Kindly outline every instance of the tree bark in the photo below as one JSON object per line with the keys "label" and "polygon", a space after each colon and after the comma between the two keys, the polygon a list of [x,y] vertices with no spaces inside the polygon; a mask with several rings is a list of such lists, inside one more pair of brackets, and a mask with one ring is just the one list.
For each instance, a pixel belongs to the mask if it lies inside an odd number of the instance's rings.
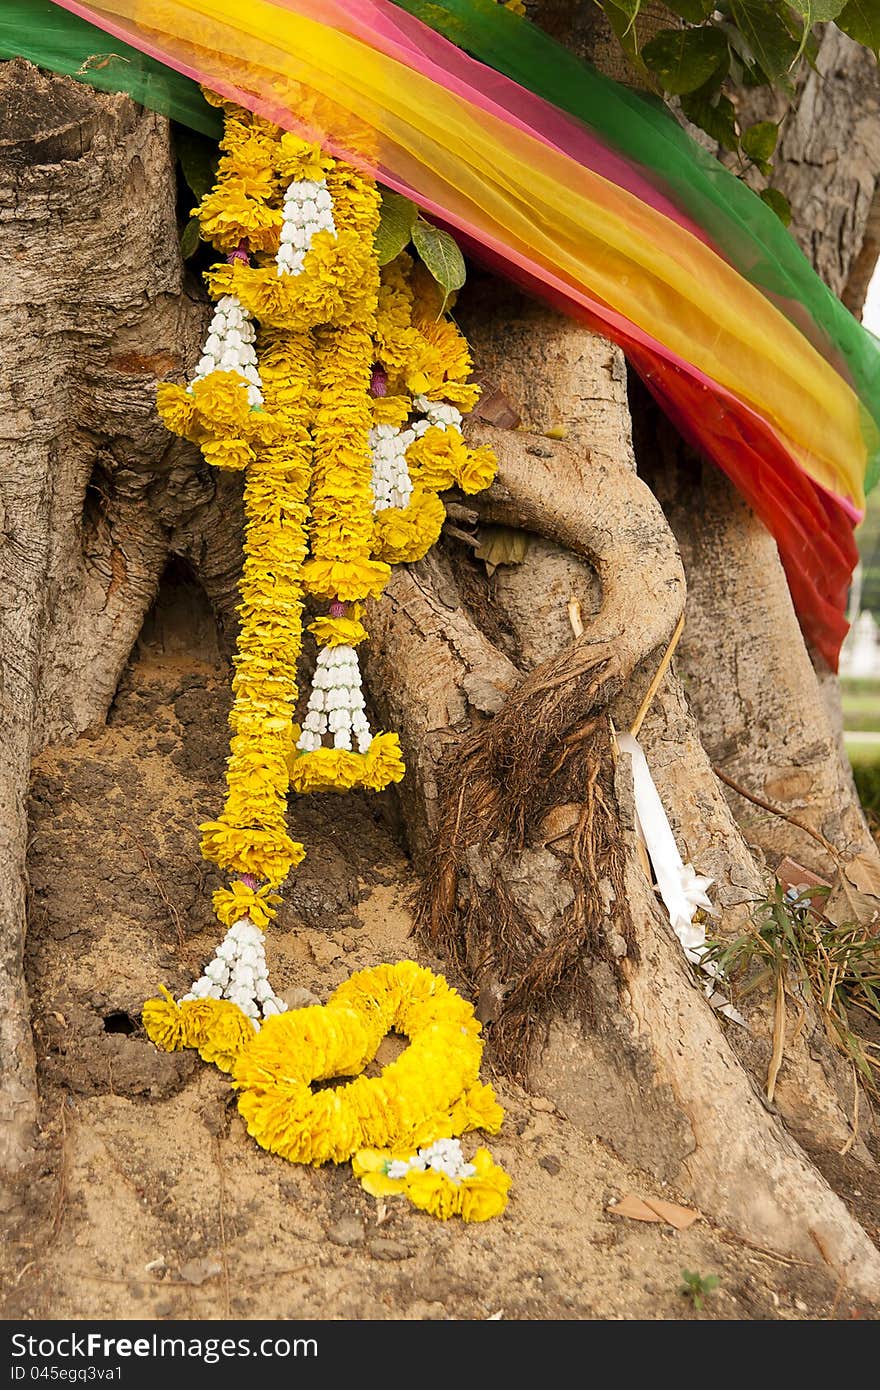
{"label": "tree bark", "polygon": [[235,490],[218,486],[193,450],[179,444],[162,428],[155,411],[156,378],[179,369],[197,354],[206,306],[184,293],[175,214],[175,182],[167,122],[123,97],[101,96],[70,80],[48,76],[19,60],[0,67],[0,258],[0,346],[3,435],[0,447],[2,722],[0,772],[0,1173],[15,1176],[28,1152],[37,1119],[33,1050],[22,962],[26,901],[26,799],[31,757],[50,741],[68,740],[103,721],[171,550],[186,555],[202,576],[221,616],[229,617],[241,555]]}
{"label": "tree bark", "polygon": [[[847,288],[863,250],[870,247],[870,220],[880,173],[880,77],[874,56],[831,24],[825,28],[814,68],[808,69],[784,124],[774,164],[773,183],[787,196],[792,209],[791,231],[822,279],[852,310],[859,310],[863,301],[855,299],[856,287]],[[867,289],[864,262],[857,273]]]}
{"label": "tree bark", "polygon": [[[815,1237],[853,1281],[876,1279],[880,1266],[869,1241],[803,1154],[763,1107],[748,1072],[763,1081],[770,1051],[764,1010],[749,1012],[754,1031],[723,1038],[656,906],[638,857],[625,764],[617,774],[615,823],[622,874],[606,859],[597,871],[584,853],[586,804],[579,789],[603,783],[601,743],[609,709],[621,728],[638,704],[684,602],[683,572],[670,527],[632,465],[622,361],[606,342],[493,284],[491,317],[478,294],[467,326],[482,368],[503,369],[502,386],[528,423],[567,431],[562,445],[536,432],[472,431],[497,449],[500,464],[497,484],[469,503],[486,522],[524,527],[530,536],[527,563],[497,575],[490,589],[497,640],[509,649],[473,702],[477,638],[461,641],[462,623],[486,619],[471,579],[457,609],[452,584],[462,579],[462,554],[419,574],[423,593],[442,571],[443,607],[454,622],[454,661],[419,641],[426,625],[411,604],[410,579],[402,572],[391,581],[390,603],[375,605],[368,667],[373,690],[389,691],[413,778],[406,822],[426,873],[420,922],[434,949],[450,955],[472,984],[496,1054],[511,1059],[509,1016],[536,1036],[527,1077],[574,1121],[678,1188],[746,1237],[801,1258],[816,1258]],[[762,880],[714,778],[675,674],[666,681],[642,738],[684,852],[719,877],[729,925],[762,890]],[[851,1133],[843,1103],[843,1072],[827,1047],[819,1060],[794,1046],[778,1098],[781,1111],[812,1141],[843,1142]],[[566,610],[571,596],[579,598],[588,629],[573,642]],[[545,1037],[536,1023],[547,977],[556,1006]],[[534,373],[534,343],[541,341],[550,370]],[[457,687],[459,717],[452,731],[445,715]],[[444,690],[443,702],[424,701],[427,686]],[[423,796],[418,779],[429,765],[431,791]],[[594,859],[610,848],[594,839],[588,845]],[[598,744],[580,736],[598,723]],[[595,453],[585,444],[596,419]],[[567,748],[567,772],[557,775]]]}

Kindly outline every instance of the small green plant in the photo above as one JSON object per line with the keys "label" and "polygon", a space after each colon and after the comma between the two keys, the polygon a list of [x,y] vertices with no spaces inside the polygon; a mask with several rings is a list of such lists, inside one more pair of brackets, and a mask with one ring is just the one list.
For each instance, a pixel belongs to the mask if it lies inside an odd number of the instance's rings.
{"label": "small green plant", "polygon": [[771,1100],[782,1057],[786,1030],[786,999],[790,999],[798,1013],[798,1025],[803,1022],[805,1001],[817,1007],[829,1037],[854,1066],[868,1089],[880,1098],[880,1044],[866,1038],[852,1027],[851,1016],[864,1016],[880,1025],[880,938],[863,925],[849,921],[838,925],[822,916],[821,905],[826,889],[810,888],[799,893],[776,884],[773,894],[755,905],[752,928],[736,939],[712,942],[708,954],[720,972],[733,984],[738,998],[743,998],[762,986],[769,985],[774,991],[776,1017],[767,1091]]}
{"label": "small green plant", "polygon": [[680,1293],[691,1299],[694,1309],[698,1311],[702,1310],[705,1297],[717,1288],[720,1281],[718,1276],[714,1274],[703,1276],[696,1272],[681,1270],[682,1283]]}

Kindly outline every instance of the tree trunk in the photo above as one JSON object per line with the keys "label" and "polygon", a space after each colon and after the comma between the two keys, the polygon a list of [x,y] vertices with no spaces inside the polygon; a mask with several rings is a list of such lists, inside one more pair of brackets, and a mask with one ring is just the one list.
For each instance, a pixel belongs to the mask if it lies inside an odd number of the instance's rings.
{"label": "tree trunk", "polygon": [[[420,568],[417,597],[405,572],[394,577],[387,602],[376,606],[368,667],[374,689],[390,691],[389,714],[401,731],[412,777],[407,822],[417,851],[429,844],[420,917],[426,938],[470,978],[498,1057],[524,1074],[574,1121],[686,1193],[747,1237],[800,1258],[815,1256],[817,1238],[834,1263],[863,1288],[880,1273],[876,1251],[804,1155],[766,1111],[748,1074],[763,1082],[770,1048],[763,1009],[749,1011],[753,1032],[723,1038],[656,906],[638,859],[625,763],[611,778],[608,713],[625,728],[678,619],[685,595],[677,547],[657,503],[631,467],[622,360],[604,341],[493,284],[471,300],[468,331],[482,366],[504,364],[503,386],[529,425],[566,429],[564,445],[537,433],[473,432],[499,453],[499,481],[470,503],[485,521],[526,528],[531,536],[527,562],[491,585],[496,641],[508,640],[522,673],[511,697],[509,655],[475,670],[466,654],[484,650],[468,626],[488,611],[462,554]],[[642,739],[686,856],[718,876],[729,921],[761,893],[761,878],[714,778],[676,676],[670,675]],[[811,1035],[808,1046],[792,1046],[777,1101],[797,1133],[838,1147],[852,1134],[843,1105],[844,1076],[836,1058]],[[429,613],[441,606],[452,619],[449,651],[422,643]],[[566,607],[574,595],[588,621],[584,639],[572,642]],[[536,341],[550,370],[533,372]],[[424,700],[425,687],[444,692],[441,700]],[[595,453],[585,444],[596,419]],[[531,1067],[520,1042],[532,1038]],[[450,760],[448,747],[457,734],[462,744]],[[430,766],[430,791],[418,784]],[[601,825],[612,799],[620,805]]]}
{"label": "tree trunk", "polygon": [[[693,464],[681,460],[636,473],[624,359],[606,342],[484,277],[460,303],[479,367],[515,402],[525,428],[513,433],[474,426],[499,452],[499,480],[483,497],[453,499],[455,530],[421,564],[399,568],[382,600],[371,605],[367,676],[386,726],[400,730],[410,771],[399,793],[405,832],[422,879],[420,930],[473,987],[496,1060],[542,1086],[576,1122],[692,1197],[711,1217],[789,1257],[827,1260],[855,1293],[877,1291],[880,1256],[780,1122],[811,1144],[840,1147],[852,1138],[847,1075],[811,1019],[787,1048],[773,1112],[762,1102],[772,1028],[764,1000],[748,1007],[749,1031],[718,1022],[684,961],[641,863],[627,758],[615,762],[613,728],[627,728],[687,601],[686,646],[659,689],[641,737],[684,856],[716,879],[722,931],[737,931],[767,884],[763,858],[789,851],[807,861],[812,847],[721,789],[711,763],[732,767],[746,786],[791,805],[815,807],[823,831],[843,853],[867,844],[771,543],[744,507],[732,505],[716,475],[696,478],[711,525],[693,535]],[[206,305],[186,293],[179,256],[167,125],[159,118],[15,62],[0,73],[4,215],[7,432],[1,447],[6,602],[0,614],[5,750],[0,777],[0,845],[9,868],[0,887],[3,1170],[20,1173],[37,1112],[22,960],[25,906],[25,795],[30,757],[49,740],[71,739],[103,718],[170,553],[189,560],[228,635],[240,558],[240,502],[234,478],[218,478],[160,427],[153,404],[156,380],[195,362]],[[530,544],[523,564],[486,574],[467,532],[497,525],[525,530]],[[741,599],[759,567],[767,589],[761,611],[743,615]],[[584,632],[572,632],[570,600],[576,600]]]}
{"label": "tree trunk", "polygon": [[0,513],[3,519],[0,643],[3,703],[0,808],[0,1171],[14,1177],[29,1149],[37,1116],[33,1051],[22,963],[26,901],[26,800],[31,758],[49,741],[69,740],[104,719],[171,550],[190,556],[222,616],[229,621],[241,551],[235,506],[193,452],[167,435],[155,412],[155,380],[194,359],[205,318],[205,304],[184,294],[175,215],[175,185],[167,122],[121,97],[96,96],[90,89],[16,61],[0,68],[0,203],[3,230],[0,277],[3,440],[0,444]]}

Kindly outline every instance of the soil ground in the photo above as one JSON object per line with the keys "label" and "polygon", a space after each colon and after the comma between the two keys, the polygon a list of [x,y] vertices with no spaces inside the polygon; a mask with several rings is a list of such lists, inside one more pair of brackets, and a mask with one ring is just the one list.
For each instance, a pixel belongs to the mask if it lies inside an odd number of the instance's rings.
{"label": "soil ground", "polygon": [[[703,1219],[684,1232],[618,1217],[612,1205],[628,1192],[674,1200],[677,1196],[572,1125],[549,1099],[497,1081],[507,1121],[489,1147],[514,1178],[510,1206],[502,1219],[480,1226],[438,1222],[400,1202],[378,1203],[363,1193],[347,1168],[303,1169],[263,1152],[246,1134],[226,1078],[190,1053],[163,1055],[142,1035],[140,1007],[162,982],[181,995],[214,949],[218,931],[209,900],[219,878],[198,856],[197,825],[218,811],[227,738],[228,672],[205,624],[176,621],[176,604],[159,605],[125,674],[106,726],[71,746],[48,749],[36,761],[32,787],[31,904],[28,969],[43,1096],[42,1167],[4,1247],[1,1291],[3,1316],[12,1318],[292,1319],[809,1319],[867,1317],[822,1265],[797,1265],[754,1250]],[[409,956],[440,968],[409,936],[412,871],[394,836],[386,798],[307,798],[294,808],[296,830],[309,852],[268,940],[270,967],[276,991],[303,986],[322,999],[354,969]],[[680,1293],[683,1269],[721,1280],[700,1312]],[[834,1177],[853,1200],[871,1195],[856,1184],[868,1175],[838,1162]]]}

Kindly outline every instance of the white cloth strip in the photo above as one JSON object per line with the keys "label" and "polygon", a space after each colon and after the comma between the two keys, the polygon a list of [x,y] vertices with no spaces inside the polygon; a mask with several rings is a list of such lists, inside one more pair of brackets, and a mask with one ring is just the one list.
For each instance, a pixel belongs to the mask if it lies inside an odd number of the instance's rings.
{"label": "white cloth strip", "polygon": [[[646,846],[661,898],[668,913],[671,925],[688,961],[697,966],[713,980],[718,978],[716,963],[704,959],[707,948],[705,926],[693,920],[698,907],[714,915],[715,910],[706,892],[714,880],[697,874],[692,865],[683,863],[672,829],[653,780],[643,751],[637,740],[630,733],[618,733],[617,738],[620,749],[631,757],[638,829]],[[741,1014],[708,982],[705,993],[714,1008],[742,1026],[747,1026]]]}

